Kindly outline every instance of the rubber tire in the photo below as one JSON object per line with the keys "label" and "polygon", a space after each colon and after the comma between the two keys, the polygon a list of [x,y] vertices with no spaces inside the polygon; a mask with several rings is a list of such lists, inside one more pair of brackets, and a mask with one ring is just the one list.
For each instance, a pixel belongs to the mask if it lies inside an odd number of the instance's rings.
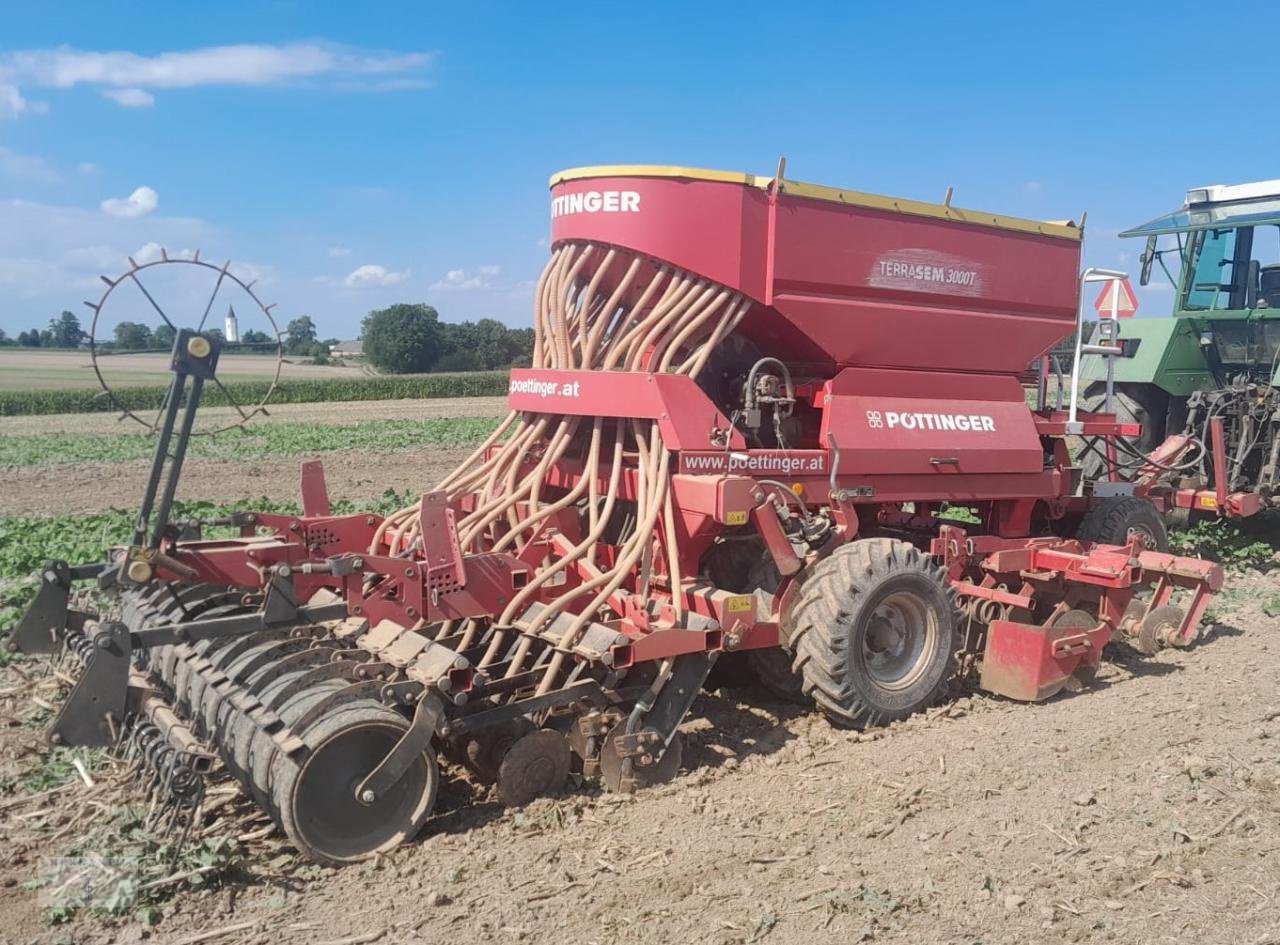
{"label": "rubber tire", "polygon": [[795,660],[791,653],[779,646],[746,651],[748,663],[760,685],[773,696],[787,703],[806,705],[810,704],[810,700],[805,693],[803,676],[793,668]]}
{"label": "rubber tire", "polygon": [[1151,550],[1168,553],[1169,549],[1168,533],[1162,514],[1149,502],[1135,496],[1116,496],[1104,498],[1083,517],[1076,537],[1083,541],[1112,545],[1123,545],[1127,543],[1130,530],[1136,528],[1146,531],[1151,540],[1146,546]]}
{"label": "rubber tire", "polygon": [[[955,600],[943,569],[906,541],[872,537],[844,545],[814,566],[788,616],[789,642],[796,655],[795,668],[804,676],[804,690],[835,724],[857,728],[884,725],[923,710],[938,700],[955,670],[955,657],[961,646]],[[918,678],[897,691],[883,687],[872,677],[862,657],[863,641],[875,610],[887,596],[904,592],[913,595],[937,624],[933,641],[922,653]]]}
{"label": "rubber tire", "polygon": [[[1150,454],[1165,440],[1170,398],[1164,390],[1153,384],[1145,383],[1124,383],[1115,385],[1112,407],[1119,422],[1142,424],[1141,436],[1123,438],[1133,449],[1145,455]],[[1096,452],[1090,451],[1081,459],[1084,478],[1091,480],[1108,479],[1106,463]],[[1103,411],[1106,399],[1105,384],[1095,382],[1088,387],[1081,400],[1082,409],[1089,412]],[[1122,451],[1117,454],[1117,461],[1122,467],[1133,463],[1135,459]],[[1099,451],[1104,450],[1104,443],[1099,439],[1096,446]]]}

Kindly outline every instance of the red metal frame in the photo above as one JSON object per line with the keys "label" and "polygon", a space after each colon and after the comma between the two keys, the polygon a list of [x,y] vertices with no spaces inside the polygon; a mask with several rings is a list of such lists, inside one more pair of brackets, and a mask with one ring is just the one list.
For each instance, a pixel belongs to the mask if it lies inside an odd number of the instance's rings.
{"label": "red metal frame", "polygon": [[[1129,609],[1138,586],[1155,582],[1151,611],[1180,589],[1193,595],[1177,637],[1188,640],[1222,575],[1218,566],[1126,547],[1088,547],[1065,539],[1037,537],[1050,521],[1084,511],[1090,500],[1076,496],[1063,411],[1031,411],[1019,380],[1021,371],[1075,328],[1080,241],[1060,232],[1001,229],[996,221],[946,219],[789,191],[780,181],[764,188],[704,179],[606,176],[557,184],[555,198],[599,192],[616,196],[590,201],[599,212],[557,214],[552,237],[632,249],[650,266],[669,263],[743,293],[753,301],[736,330],[775,357],[809,365],[810,375],[795,378],[797,435],[782,449],[749,448],[743,434],[691,376],[643,371],[512,370],[508,404],[527,415],[652,419],[674,458],[669,481],[675,547],[659,528],[650,569],[609,596],[607,626],[626,637],[614,655],[616,667],[688,653],[776,646],[779,627],[813,559],[870,532],[910,536],[945,565],[965,614],[985,629],[985,686],[1018,698],[1043,698],[1099,659],[1102,646],[1116,634],[1137,632]],[[582,539],[579,517],[570,509],[546,518],[523,544],[506,552],[462,553],[454,518],[476,508],[477,496],[424,495],[419,519],[421,547],[367,550],[382,520],[375,515],[332,516],[320,464],[305,464],[302,477],[303,516],[259,515],[238,541],[170,542],[164,551],[200,580],[262,588],[287,569],[302,600],[323,589],[340,591],[352,616],[408,627],[467,618],[496,618],[541,563]],[[704,557],[729,530],[745,527],[759,537],[782,579],[771,598],[716,588],[702,578]],[[829,516],[835,528],[820,552],[809,552],[786,528],[800,503]],[[537,590],[530,603],[546,602],[600,575],[585,557],[564,570],[562,583]],[[566,458],[545,469],[544,490],[571,490],[583,477],[583,460]],[[1140,428],[1101,413],[1082,417],[1088,436],[1134,436]],[[945,505],[972,507],[982,521],[971,534],[938,517]],[[638,459],[625,455],[618,500],[636,496]],[[1052,620],[1085,605],[1098,617],[1092,628]],[[612,472],[604,462],[595,470],[602,493]],[[519,473],[531,475],[540,462],[529,455]],[[603,544],[600,567],[615,552]]]}

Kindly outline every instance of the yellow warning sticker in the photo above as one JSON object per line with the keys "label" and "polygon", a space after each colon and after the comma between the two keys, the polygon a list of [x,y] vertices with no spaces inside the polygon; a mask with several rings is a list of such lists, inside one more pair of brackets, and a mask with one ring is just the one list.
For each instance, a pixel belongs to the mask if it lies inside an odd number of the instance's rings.
{"label": "yellow warning sticker", "polygon": [[754,595],[735,595],[727,599],[726,604],[726,610],[730,613],[741,613],[754,611],[755,607],[756,599]]}
{"label": "yellow warning sticker", "polygon": [[736,511],[726,511],[725,518],[726,525],[742,525],[747,523],[748,519],[748,512],[744,510]]}
{"label": "yellow warning sticker", "polygon": [[1200,505],[1205,508],[1217,508],[1218,503],[1217,502],[1216,497],[1210,496],[1201,496],[1199,499]]}

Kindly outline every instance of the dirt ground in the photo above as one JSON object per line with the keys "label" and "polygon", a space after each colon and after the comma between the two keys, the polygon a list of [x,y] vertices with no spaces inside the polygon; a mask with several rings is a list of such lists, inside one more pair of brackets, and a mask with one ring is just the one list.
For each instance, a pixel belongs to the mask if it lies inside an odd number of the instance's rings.
{"label": "dirt ground", "polygon": [[[95,789],[74,780],[53,794],[0,796],[0,943],[339,945],[464,942],[641,943],[936,943],[1181,942],[1259,945],[1280,940],[1280,618],[1268,615],[1280,593],[1276,572],[1232,575],[1230,592],[1214,604],[1214,624],[1197,647],[1143,658],[1117,645],[1092,689],[1028,706],[958,688],[955,700],[890,729],[858,734],[834,728],[813,710],[780,703],[752,687],[704,693],[689,716],[684,772],[673,782],[628,798],[605,794],[589,783],[517,811],[451,769],[423,839],[373,863],[336,871],[302,864],[223,780],[210,788],[225,804],[205,830],[241,836],[248,859],[232,878],[170,898],[156,927],[80,913],[65,925],[48,927],[32,888],[42,862],[124,801],[113,770],[98,771]],[[0,514],[89,511],[136,502],[145,463],[8,471]],[[0,779],[41,766],[40,729],[21,720],[42,702],[56,703],[57,678],[30,662],[0,669]],[[435,480],[466,451],[325,454],[332,493],[355,499]],[[192,462],[182,489],[185,498],[294,497],[297,459],[243,464]],[[395,416],[495,415],[502,400],[278,407],[276,421]],[[95,429],[101,418],[34,418],[34,429]],[[0,436],[27,421],[4,420]]]}
{"label": "dirt ground", "polygon": [[[0,515],[82,514],[113,508],[134,508],[143,492],[149,465],[146,460],[123,463],[7,468],[0,494]],[[454,468],[470,448],[371,452],[365,450],[327,452],[322,455],[331,496],[357,500],[376,498],[392,487],[398,491],[427,489]],[[298,470],[303,457],[292,456],[248,461],[191,460],[185,467],[179,493],[181,499],[226,501],[263,498],[295,501],[298,497]],[[282,405],[272,407],[270,417],[256,419],[254,423],[351,423],[366,419],[411,419],[500,416],[505,413],[505,399],[500,397]],[[73,414],[38,417],[0,418],[0,435],[61,432],[74,433],[97,432],[116,421],[103,415]],[[202,414],[207,420],[220,412],[229,416],[233,408],[212,408]]]}
{"label": "dirt ground", "polygon": [[[309,943],[429,942],[850,943],[1192,942],[1255,945],[1280,941],[1280,692],[1280,621],[1260,610],[1277,588],[1273,576],[1238,577],[1213,629],[1197,647],[1144,659],[1119,646],[1092,689],[1034,706],[971,694],[887,730],[862,734],[835,729],[814,712],[778,703],[751,689],[708,692],[690,715],[684,773],[673,782],[627,799],[586,787],[512,812],[463,779],[447,780],[425,838],[379,861],[338,871],[305,867],[278,853],[279,840],[253,841],[259,856],[238,880],[176,898],[158,928],[146,932],[134,921],[82,917],[52,930],[42,925],[34,892],[21,889],[51,845],[28,826],[59,804],[46,834],[93,800],[78,782],[55,798],[0,801],[0,927],[6,942]],[[10,767],[35,748],[36,731],[11,724],[0,733],[0,763]],[[8,717],[23,709],[28,685],[10,669],[0,679]]]}

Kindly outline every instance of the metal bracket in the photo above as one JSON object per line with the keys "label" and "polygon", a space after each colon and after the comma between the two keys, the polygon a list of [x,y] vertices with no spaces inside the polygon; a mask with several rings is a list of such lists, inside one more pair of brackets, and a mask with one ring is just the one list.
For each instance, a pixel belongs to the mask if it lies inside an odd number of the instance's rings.
{"label": "metal bracket", "polygon": [[444,491],[423,494],[419,519],[423,557],[427,563],[426,574],[426,586],[432,591],[444,594],[465,587],[467,580],[465,563],[459,543],[454,512],[448,505],[448,495]]}
{"label": "metal bracket", "polygon": [[93,649],[85,668],[49,729],[48,741],[55,745],[94,747],[107,747],[115,743],[122,733],[127,698],[132,647],[128,627],[121,622],[100,623],[92,636]]}
{"label": "metal bracket", "polygon": [[13,630],[8,641],[8,650],[29,654],[49,654],[56,651],[67,628],[67,620],[71,582],[71,570],[65,561],[47,561],[42,572],[41,583],[35,597]]}
{"label": "metal bracket", "polygon": [[415,761],[427,748],[444,715],[443,705],[436,697],[429,697],[418,701],[411,724],[388,754],[379,764],[355,789],[355,796],[362,804],[371,804],[399,782]]}
{"label": "metal bracket", "polygon": [[[671,673],[649,708],[643,714],[643,725],[656,730],[661,734],[664,745],[668,744],[698,695],[718,656],[717,652],[704,652],[687,654],[675,657]],[[630,734],[639,729],[629,725]]]}
{"label": "metal bracket", "polygon": [[272,569],[265,597],[262,613],[263,622],[268,626],[295,623],[298,616],[298,604],[291,569],[283,564]]}
{"label": "metal bracket", "polygon": [[301,464],[301,492],[304,517],[327,517],[332,513],[323,466],[320,461],[308,461]]}

